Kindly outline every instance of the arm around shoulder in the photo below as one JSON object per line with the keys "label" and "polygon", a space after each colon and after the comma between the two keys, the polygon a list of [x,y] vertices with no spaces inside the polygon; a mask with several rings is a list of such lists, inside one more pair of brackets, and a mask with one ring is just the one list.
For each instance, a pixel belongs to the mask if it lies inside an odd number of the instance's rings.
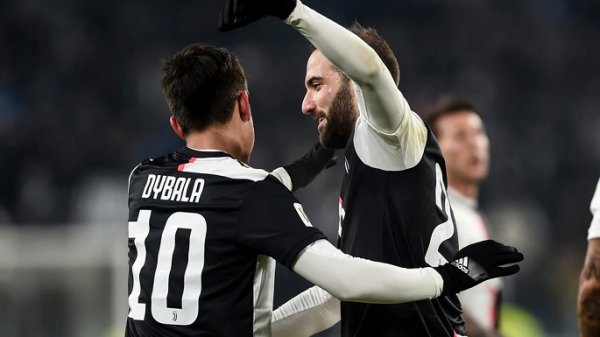
{"label": "arm around shoulder", "polygon": [[354,257],[343,253],[326,240],[318,240],[304,249],[299,255],[293,266],[294,271],[309,281],[319,286],[340,300],[370,303],[400,303],[433,298],[441,294],[443,286],[443,278],[432,268],[424,268],[406,269],[391,265]]}

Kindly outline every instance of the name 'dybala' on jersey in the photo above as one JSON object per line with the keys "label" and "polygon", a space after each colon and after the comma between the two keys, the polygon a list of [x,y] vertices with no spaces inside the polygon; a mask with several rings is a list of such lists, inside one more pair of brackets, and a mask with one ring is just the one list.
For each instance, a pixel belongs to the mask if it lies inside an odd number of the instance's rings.
{"label": "name 'dybala' on jersey", "polygon": [[169,176],[149,174],[142,194],[142,198],[149,198],[172,201],[183,202],[199,202],[201,194],[205,185],[204,179],[198,178],[194,180],[193,185],[190,178]]}

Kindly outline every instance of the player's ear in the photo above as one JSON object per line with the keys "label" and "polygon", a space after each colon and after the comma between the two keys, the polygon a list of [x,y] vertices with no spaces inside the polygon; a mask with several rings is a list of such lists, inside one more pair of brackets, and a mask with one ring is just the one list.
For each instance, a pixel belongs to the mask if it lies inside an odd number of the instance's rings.
{"label": "player's ear", "polygon": [[182,139],[185,140],[185,135],[181,126],[174,115],[171,115],[170,120],[170,125],[173,130],[177,136],[178,136]]}
{"label": "player's ear", "polygon": [[240,119],[245,122],[249,122],[252,118],[251,113],[251,109],[249,99],[249,95],[247,90],[242,90],[244,91],[239,92],[237,97],[236,99],[239,109]]}

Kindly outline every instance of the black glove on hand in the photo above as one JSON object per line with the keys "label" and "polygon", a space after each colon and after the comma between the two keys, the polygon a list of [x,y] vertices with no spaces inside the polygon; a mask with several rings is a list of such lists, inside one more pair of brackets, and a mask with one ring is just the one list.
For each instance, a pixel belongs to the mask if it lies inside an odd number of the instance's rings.
{"label": "black glove on hand", "polygon": [[324,169],[328,168],[336,164],[336,159],[334,156],[335,152],[333,150],[327,149],[321,146],[318,142],[303,157],[284,167],[291,179],[292,183],[292,191],[293,191],[306,186]]}
{"label": "black glove on hand", "polygon": [[[469,245],[462,249],[456,254],[451,262],[434,268],[442,277],[444,282],[443,290],[441,296],[456,293],[472,287],[482,282],[492,278],[512,275],[518,272],[520,268],[515,263],[522,261],[524,257],[516,248],[502,244],[492,240],[487,240]],[[508,264],[513,264],[509,266],[501,267]]]}
{"label": "black glove on hand", "polygon": [[296,0],[227,0],[224,9],[221,11],[219,21],[219,30],[223,32],[229,31],[241,27],[258,20],[265,16],[269,15],[277,17],[283,20],[288,17],[296,6]]}

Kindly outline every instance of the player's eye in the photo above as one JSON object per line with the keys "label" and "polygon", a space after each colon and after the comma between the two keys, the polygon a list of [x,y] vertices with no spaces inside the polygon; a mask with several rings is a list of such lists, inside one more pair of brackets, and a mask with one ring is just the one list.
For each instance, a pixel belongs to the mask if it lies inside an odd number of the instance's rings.
{"label": "player's eye", "polygon": [[321,88],[322,84],[322,83],[317,81],[313,81],[310,83],[310,87],[313,89],[318,91]]}

